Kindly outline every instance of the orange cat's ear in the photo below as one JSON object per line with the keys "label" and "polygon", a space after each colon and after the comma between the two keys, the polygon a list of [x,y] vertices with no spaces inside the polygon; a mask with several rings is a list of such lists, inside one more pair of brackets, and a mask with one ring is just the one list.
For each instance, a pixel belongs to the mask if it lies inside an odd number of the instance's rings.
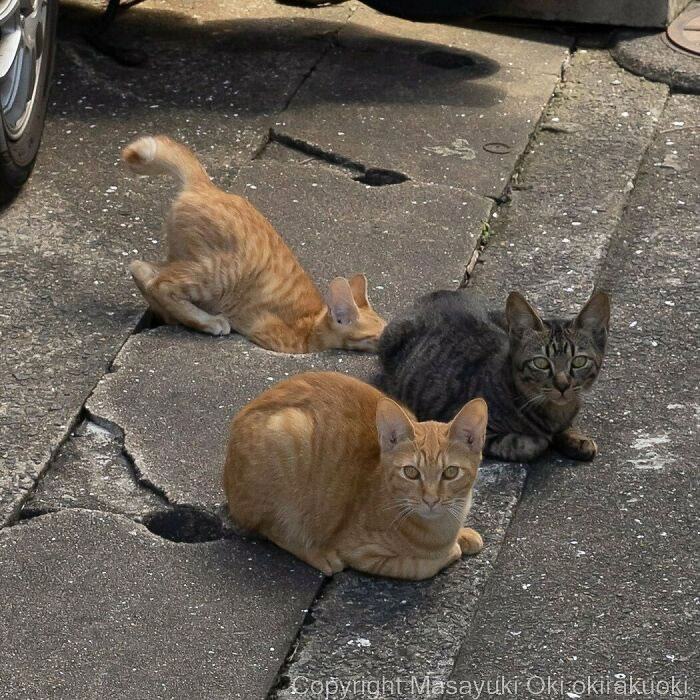
{"label": "orange cat's ear", "polygon": [[376,423],[381,450],[384,452],[392,450],[399,444],[407,440],[413,440],[415,436],[413,424],[407,415],[397,403],[390,399],[385,397],[380,400],[377,406],[376,415]]}
{"label": "orange cat's ear", "polygon": [[486,402],[480,397],[467,403],[459,412],[451,422],[448,435],[450,440],[459,442],[467,446],[470,451],[480,452],[483,446],[488,419],[488,411]]}
{"label": "orange cat's ear", "polygon": [[337,277],[330,282],[326,298],[326,302],[328,306],[330,315],[335,322],[342,325],[348,325],[354,323],[359,316],[359,310],[353,296],[353,292],[347,279],[341,277]]}
{"label": "orange cat's ear", "polygon": [[369,302],[367,294],[368,281],[364,274],[356,274],[348,281],[351,289],[353,298],[358,307],[365,308],[369,306]]}

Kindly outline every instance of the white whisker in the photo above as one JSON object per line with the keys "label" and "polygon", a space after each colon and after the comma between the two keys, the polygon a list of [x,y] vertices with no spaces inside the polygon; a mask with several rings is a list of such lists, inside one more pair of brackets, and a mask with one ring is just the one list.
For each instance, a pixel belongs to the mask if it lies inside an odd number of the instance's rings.
{"label": "white whisker", "polygon": [[383,507],[382,510],[388,510],[402,506],[415,504],[415,501],[413,499],[405,498],[403,499],[398,499]]}
{"label": "white whisker", "polygon": [[[445,504],[446,509],[450,516],[453,517],[461,526],[464,510],[464,504],[452,501]],[[456,499],[461,501],[463,499]]]}
{"label": "white whisker", "polygon": [[415,507],[411,505],[412,506],[403,506],[402,510],[401,510],[396,518],[390,523],[389,527],[390,529],[394,527],[399,525],[401,521],[402,521],[415,510]]}
{"label": "white whisker", "polygon": [[531,395],[520,407],[521,411],[531,405],[539,405],[545,398],[544,394],[541,392]]}

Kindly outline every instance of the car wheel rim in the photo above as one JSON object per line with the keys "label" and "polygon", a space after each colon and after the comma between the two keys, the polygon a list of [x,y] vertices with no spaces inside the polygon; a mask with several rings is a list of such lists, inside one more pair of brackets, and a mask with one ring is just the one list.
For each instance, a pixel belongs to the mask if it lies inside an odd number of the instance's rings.
{"label": "car wheel rim", "polygon": [[10,139],[16,140],[21,137],[30,119],[39,81],[43,59],[44,37],[47,15],[47,0],[0,0],[0,110],[6,133]]}

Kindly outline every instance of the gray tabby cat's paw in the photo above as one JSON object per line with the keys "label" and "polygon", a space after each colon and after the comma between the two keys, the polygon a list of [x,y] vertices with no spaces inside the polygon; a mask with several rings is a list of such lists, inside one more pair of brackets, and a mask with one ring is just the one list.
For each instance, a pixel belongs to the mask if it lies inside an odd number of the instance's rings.
{"label": "gray tabby cat's paw", "polygon": [[597,453],[598,449],[594,440],[574,430],[568,430],[556,436],[553,441],[553,446],[565,457],[581,461],[589,461],[593,460]]}
{"label": "gray tabby cat's paw", "polygon": [[596,442],[592,438],[584,437],[578,441],[575,451],[576,455],[574,458],[583,461],[592,461],[596,455],[598,450]]}
{"label": "gray tabby cat's paw", "polygon": [[222,316],[212,316],[203,328],[204,332],[208,333],[215,336],[226,335],[231,332],[231,327],[229,321]]}

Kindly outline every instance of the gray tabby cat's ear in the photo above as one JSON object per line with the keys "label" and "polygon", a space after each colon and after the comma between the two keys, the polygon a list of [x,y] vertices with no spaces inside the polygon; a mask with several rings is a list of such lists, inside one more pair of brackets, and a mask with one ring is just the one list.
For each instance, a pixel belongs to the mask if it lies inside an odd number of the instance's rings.
{"label": "gray tabby cat's ear", "polygon": [[601,291],[594,291],[591,297],[574,321],[574,325],[578,328],[586,329],[592,332],[603,330],[607,331],[609,326],[610,310],[610,299],[608,293]]}
{"label": "gray tabby cat's ear", "polygon": [[607,293],[600,291],[595,291],[589,300],[572,323],[574,327],[590,333],[600,353],[604,353],[606,348],[610,314],[610,299]]}
{"label": "gray tabby cat's ear", "polygon": [[369,302],[367,294],[368,281],[365,275],[360,273],[353,276],[349,281],[349,285],[351,289],[353,298],[359,308],[365,308],[369,306]]}
{"label": "gray tabby cat's ear", "polygon": [[390,451],[402,442],[415,439],[414,427],[409,417],[396,402],[385,397],[379,401],[376,411],[376,424],[381,450],[385,452]]}
{"label": "gray tabby cat's ear", "polygon": [[530,330],[540,332],[544,330],[544,325],[541,319],[537,313],[519,292],[511,292],[507,299],[505,311],[509,332],[517,337],[521,337],[526,330]]}
{"label": "gray tabby cat's ear", "polygon": [[448,435],[450,440],[460,442],[473,452],[481,452],[484,442],[488,418],[488,410],[486,402],[480,397],[467,403],[459,412],[451,422]]}
{"label": "gray tabby cat's ear", "polygon": [[348,325],[354,323],[359,316],[359,309],[353,297],[353,293],[348,280],[342,277],[338,277],[330,282],[326,297],[329,313],[335,322],[342,325]]}

